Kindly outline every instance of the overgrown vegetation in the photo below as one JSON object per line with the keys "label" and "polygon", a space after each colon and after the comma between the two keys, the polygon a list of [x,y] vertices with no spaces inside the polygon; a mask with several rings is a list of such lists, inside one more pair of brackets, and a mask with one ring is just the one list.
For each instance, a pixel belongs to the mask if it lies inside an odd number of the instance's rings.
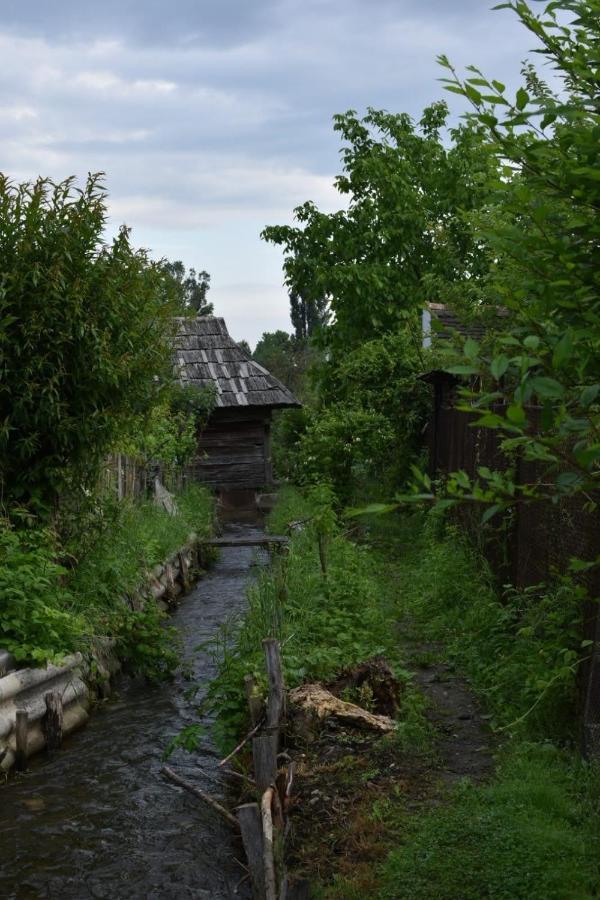
{"label": "overgrown vegetation", "polygon": [[[178,513],[172,516],[151,502],[135,503],[107,498],[97,500],[85,520],[80,519],[80,530],[67,546],[62,546],[58,534],[30,519],[28,524],[17,527],[7,520],[0,521],[0,595],[2,599],[2,616],[0,620],[0,644],[13,652],[19,661],[39,663],[60,658],[67,651],[80,650],[88,654],[96,637],[116,637],[120,654],[132,667],[150,677],[161,677],[173,669],[177,661],[171,634],[163,628],[159,611],[152,603],[136,612],[123,601],[141,589],[147,572],[185,543],[192,531],[202,536],[211,532],[213,511],[210,495],[202,488],[190,487],[176,498]],[[63,558],[64,564],[60,566],[55,560]]]}

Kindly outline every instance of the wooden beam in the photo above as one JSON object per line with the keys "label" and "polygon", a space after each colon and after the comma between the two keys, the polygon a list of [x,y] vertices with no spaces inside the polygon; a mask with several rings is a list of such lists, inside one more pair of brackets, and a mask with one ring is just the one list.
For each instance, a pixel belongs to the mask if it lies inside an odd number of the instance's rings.
{"label": "wooden beam", "polygon": [[270,535],[259,538],[239,538],[221,537],[202,541],[203,546],[228,547],[251,547],[255,546],[260,547],[268,547],[274,545],[283,545],[289,543],[289,538],[285,536]]}

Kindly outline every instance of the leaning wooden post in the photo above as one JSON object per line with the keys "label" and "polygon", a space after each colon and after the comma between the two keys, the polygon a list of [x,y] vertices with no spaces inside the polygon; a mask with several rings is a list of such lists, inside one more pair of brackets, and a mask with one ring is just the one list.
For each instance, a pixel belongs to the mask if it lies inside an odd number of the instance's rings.
{"label": "leaning wooden post", "polygon": [[28,711],[24,709],[17,709],[15,715],[15,740],[16,744],[15,751],[15,766],[18,771],[24,771],[27,766],[28,736],[28,722],[29,718]]}
{"label": "leaning wooden post", "polygon": [[63,721],[63,707],[62,696],[60,692],[55,690],[46,693],[45,698],[46,712],[44,716],[42,725],[46,743],[47,752],[52,755],[59,750],[62,743]]}
{"label": "leaning wooden post", "polygon": [[237,814],[242,840],[248,863],[254,900],[265,900],[265,888],[263,858],[263,840],[261,818],[261,813],[257,803],[249,803],[238,807]]}
{"label": "leaning wooden post", "polygon": [[263,709],[262,698],[254,677],[251,673],[244,676],[244,687],[249,709],[252,727],[256,726],[263,716]]}
{"label": "leaning wooden post", "polygon": [[273,735],[268,734],[254,738],[252,744],[255,782],[258,789],[262,795],[267,788],[274,785],[277,771],[277,745]]}
{"label": "leaning wooden post", "polygon": [[268,734],[278,736],[280,724],[285,715],[285,700],[279,640],[272,638],[262,640],[265,653],[269,690],[268,695],[266,729]]}

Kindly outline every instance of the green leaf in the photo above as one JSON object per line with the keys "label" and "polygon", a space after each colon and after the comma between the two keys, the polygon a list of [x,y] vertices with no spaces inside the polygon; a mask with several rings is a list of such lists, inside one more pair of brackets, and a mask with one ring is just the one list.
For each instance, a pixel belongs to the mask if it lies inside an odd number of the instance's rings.
{"label": "green leaf", "polygon": [[462,375],[471,375],[479,373],[479,369],[474,366],[458,364],[447,368],[445,371],[451,374]]}
{"label": "green leaf", "polygon": [[545,376],[537,376],[531,379],[530,384],[534,392],[542,399],[559,399],[563,397],[564,393],[564,388],[562,384],[553,378]]}
{"label": "green leaf", "polygon": [[519,88],[516,95],[516,105],[517,109],[522,110],[525,108],[529,101],[529,95],[527,91],[523,88]]}
{"label": "green leaf", "polygon": [[486,524],[502,507],[498,504],[494,504],[486,509],[482,516],[481,520],[482,524]]}
{"label": "green leaf", "polygon": [[526,415],[522,406],[517,404],[510,404],[507,409],[506,415],[509,421],[516,425],[521,426],[526,423]]}
{"label": "green leaf", "polygon": [[585,387],[582,391],[580,397],[580,401],[582,405],[586,408],[592,404],[596,399],[600,390],[600,384],[594,384]]}
{"label": "green leaf", "polygon": [[464,353],[466,357],[470,360],[476,359],[479,351],[479,345],[477,341],[470,337],[468,337],[464,344]]}
{"label": "green leaf", "polygon": [[567,331],[562,337],[556,345],[553,354],[553,366],[556,368],[561,368],[571,357],[573,350],[573,340],[571,331]]}
{"label": "green leaf", "polygon": [[490,370],[492,375],[496,381],[500,380],[507,370],[509,365],[509,359],[505,354],[500,354],[494,358],[490,366]]}

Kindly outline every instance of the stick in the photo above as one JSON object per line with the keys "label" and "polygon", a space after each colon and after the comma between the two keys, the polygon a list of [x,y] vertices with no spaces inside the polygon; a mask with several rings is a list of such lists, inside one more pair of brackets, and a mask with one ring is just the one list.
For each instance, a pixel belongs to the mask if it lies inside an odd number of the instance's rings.
{"label": "stick", "polygon": [[239,827],[238,822],[235,817],[218,802],[213,798],[206,794],[200,789],[193,785],[183,779],[167,766],[163,766],[160,771],[163,775],[176,784],[192,793],[217,812],[231,825],[237,830]]}
{"label": "stick", "polygon": [[261,803],[261,812],[263,835],[263,860],[265,887],[265,896],[266,900],[277,900],[276,880],[274,859],[273,836],[273,824],[271,810],[271,805],[274,792],[274,788],[268,788],[263,795]]}
{"label": "stick", "polygon": [[252,742],[254,769],[254,773],[257,786],[261,794],[269,787],[274,784],[276,776],[277,768],[276,749],[274,737],[271,735],[263,735],[254,738]]}
{"label": "stick", "polygon": [[218,763],[218,767],[222,767],[240,751],[247,742],[250,739],[254,736],[262,725],[264,720],[261,720],[246,736],[234,749],[232,752]]}
{"label": "stick", "polygon": [[43,718],[43,729],[46,742],[46,750],[51,757],[60,747],[62,742],[63,720],[63,702],[61,693],[58,691],[50,691],[45,694],[45,700],[46,712]]}

